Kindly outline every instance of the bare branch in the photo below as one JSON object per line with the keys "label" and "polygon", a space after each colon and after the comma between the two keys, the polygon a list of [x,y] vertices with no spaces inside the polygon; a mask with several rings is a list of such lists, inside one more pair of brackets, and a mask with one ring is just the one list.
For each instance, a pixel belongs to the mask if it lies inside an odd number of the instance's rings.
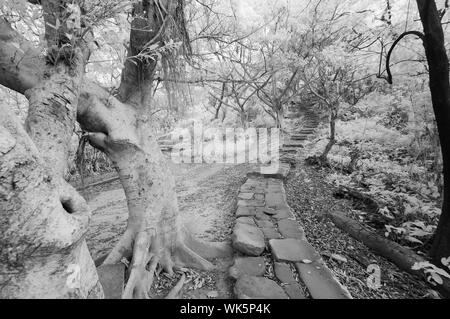
{"label": "bare branch", "polygon": [[378,78],[381,78],[386,80],[389,84],[393,84],[393,78],[390,67],[390,60],[393,52],[396,47],[400,41],[404,38],[409,35],[414,35],[418,37],[423,40],[425,36],[422,32],[418,31],[408,31],[403,33],[394,41],[388,53],[386,60],[386,67],[387,77],[384,77],[378,74]]}

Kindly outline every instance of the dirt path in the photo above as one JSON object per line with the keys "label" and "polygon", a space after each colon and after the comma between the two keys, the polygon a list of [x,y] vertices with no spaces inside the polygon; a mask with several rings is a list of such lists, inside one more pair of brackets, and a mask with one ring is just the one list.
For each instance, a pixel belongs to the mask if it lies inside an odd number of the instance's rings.
{"label": "dirt path", "polygon": [[[176,179],[176,187],[180,210],[180,218],[195,235],[207,241],[229,241],[234,219],[234,211],[236,207],[236,200],[239,188],[245,181],[247,172],[252,168],[247,165],[231,165],[214,164],[210,165],[202,164],[172,164],[172,171]],[[85,190],[83,195],[87,198],[93,212],[92,222],[88,233],[87,242],[94,260],[109,252],[125,229],[127,218],[127,211],[125,195],[119,182],[115,182],[95,187]],[[183,298],[206,298],[210,296],[225,298],[231,298],[231,286],[228,280],[227,271],[232,260],[218,260],[213,261],[219,270],[209,273],[192,271],[183,291]],[[161,278],[159,285],[154,288],[156,296],[163,295],[172,282],[170,278]]]}
{"label": "dirt path", "polygon": [[185,225],[195,234],[200,238],[210,241],[226,241],[230,239],[231,230],[234,220],[234,213],[239,186],[244,183],[248,167],[244,166],[208,165],[196,165],[173,165],[173,170],[177,183],[176,187],[178,196],[181,218]]}

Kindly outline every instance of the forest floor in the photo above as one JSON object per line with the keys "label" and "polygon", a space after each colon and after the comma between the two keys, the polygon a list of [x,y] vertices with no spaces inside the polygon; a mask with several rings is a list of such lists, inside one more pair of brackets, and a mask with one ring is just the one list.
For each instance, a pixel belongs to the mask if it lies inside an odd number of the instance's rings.
{"label": "forest floor", "polygon": [[[245,182],[247,173],[253,168],[249,165],[224,165],[172,164],[172,171],[175,176],[180,212],[180,219],[196,236],[207,241],[230,241],[231,234],[235,219],[234,215],[239,188]],[[83,193],[92,209],[93,213],[91,224],[87,238],[88,245],[94,260],[108,253],[118,240],[125,229],[127,218],[127,211],[125,195],[119,181],[115,181],[87,189]],[[228,275],[228,269],[234,260],[230,259],[213,261],[217,269],[212,272],[202,272],[190,270],[187,276],[187,281],[181,293],[181,297],[186,299],[227,298],[232,298],[232,283]],[[151,293],[153,298],[163,298],[175,284],[178,278],[168,278],[163,273],[155,283]],[[99,180],[105,177],[99,176]]]}
{"label": "forest floor", "polygon": [[[383,258],[373,253],[364,245],[336,227],[331,220],[326,217],[328,211],[338,211],[345,212],[350,214],[353,210],[351,201],[343,199],[338,199],[333,196],[333,187],[325,182],[327,176],[330,172],[325,168],[321,169],[301,163],[296,168],[292,170],[285,184],[288,203],[293,210],[298,220],[303,226],[309,242],[322,256],[339,281],[348,288],[353,297],[359,299],[410,299],[431,298],[429,286],[401,270],[395,265]],[[372,273],[367,272],[369,265],[377,265],[381,271],[381,287],[375,290],[368,287],[367,280]]]}

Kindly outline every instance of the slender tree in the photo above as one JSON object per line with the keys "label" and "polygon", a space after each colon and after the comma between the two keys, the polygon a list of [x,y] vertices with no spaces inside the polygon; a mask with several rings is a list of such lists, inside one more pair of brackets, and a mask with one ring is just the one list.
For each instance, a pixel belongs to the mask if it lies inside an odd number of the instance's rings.
{"label": "slender tree", "polygon": [[445,46],[445,40],[444,33],[441,21],[448,9],[448,3],[442,11],[439,11],[434,0],[417,0],[417,4],[423,28],[423,32],[415,30],[403,32],[395,41],[388,52],[386,64],[387,77],[384,77],[388,83],[393,84],[393,76],[390,67],[392,54],[402,39],[408,36],[415,36],[421,39],[424,47],[429,69],[429,83],[431,94],[432,104],[438,129],[443,159],[444,190],[442,211],[437,229],[435,233],[432,248],[430,252],[433,262],[437,265],[441,265],[442,258],[446,258],[450,257],[450,131],[448,125],[450,121],[450,93],[449,70],[449,62]]}
{"label": "slender tree", "polygon": [[439,265],[441,263],[441,259],[450,257],[450,131],[448,123],[450,123],[450,94],[449,71],[449,62],[445,46],[445,39],[441,21],[445,11],[439,12],[434,0],[417,0],[420,15],[424,34],[422,37],[429,68],[430,87],[432,98],[432,102],[440,137],[443,158],[444,182],[444,194],[441,217],[434,237],[434,241],[431,254],[435,263]]}

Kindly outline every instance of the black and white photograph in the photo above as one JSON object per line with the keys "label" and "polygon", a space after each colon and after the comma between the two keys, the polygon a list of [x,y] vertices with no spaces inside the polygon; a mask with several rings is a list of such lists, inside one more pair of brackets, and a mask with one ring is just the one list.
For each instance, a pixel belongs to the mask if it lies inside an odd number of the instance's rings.
{"label": "black and white photograph", "polygon": [[232,318],[243,314],[277,318],[283,311],[316,304],[323,299],[346,299],[346,309],[358,300],[433,300],[450,298],[450,0],[0,0],[0,301],[24,300],[145,299],[146,305],[165,311],[168,318]]}

